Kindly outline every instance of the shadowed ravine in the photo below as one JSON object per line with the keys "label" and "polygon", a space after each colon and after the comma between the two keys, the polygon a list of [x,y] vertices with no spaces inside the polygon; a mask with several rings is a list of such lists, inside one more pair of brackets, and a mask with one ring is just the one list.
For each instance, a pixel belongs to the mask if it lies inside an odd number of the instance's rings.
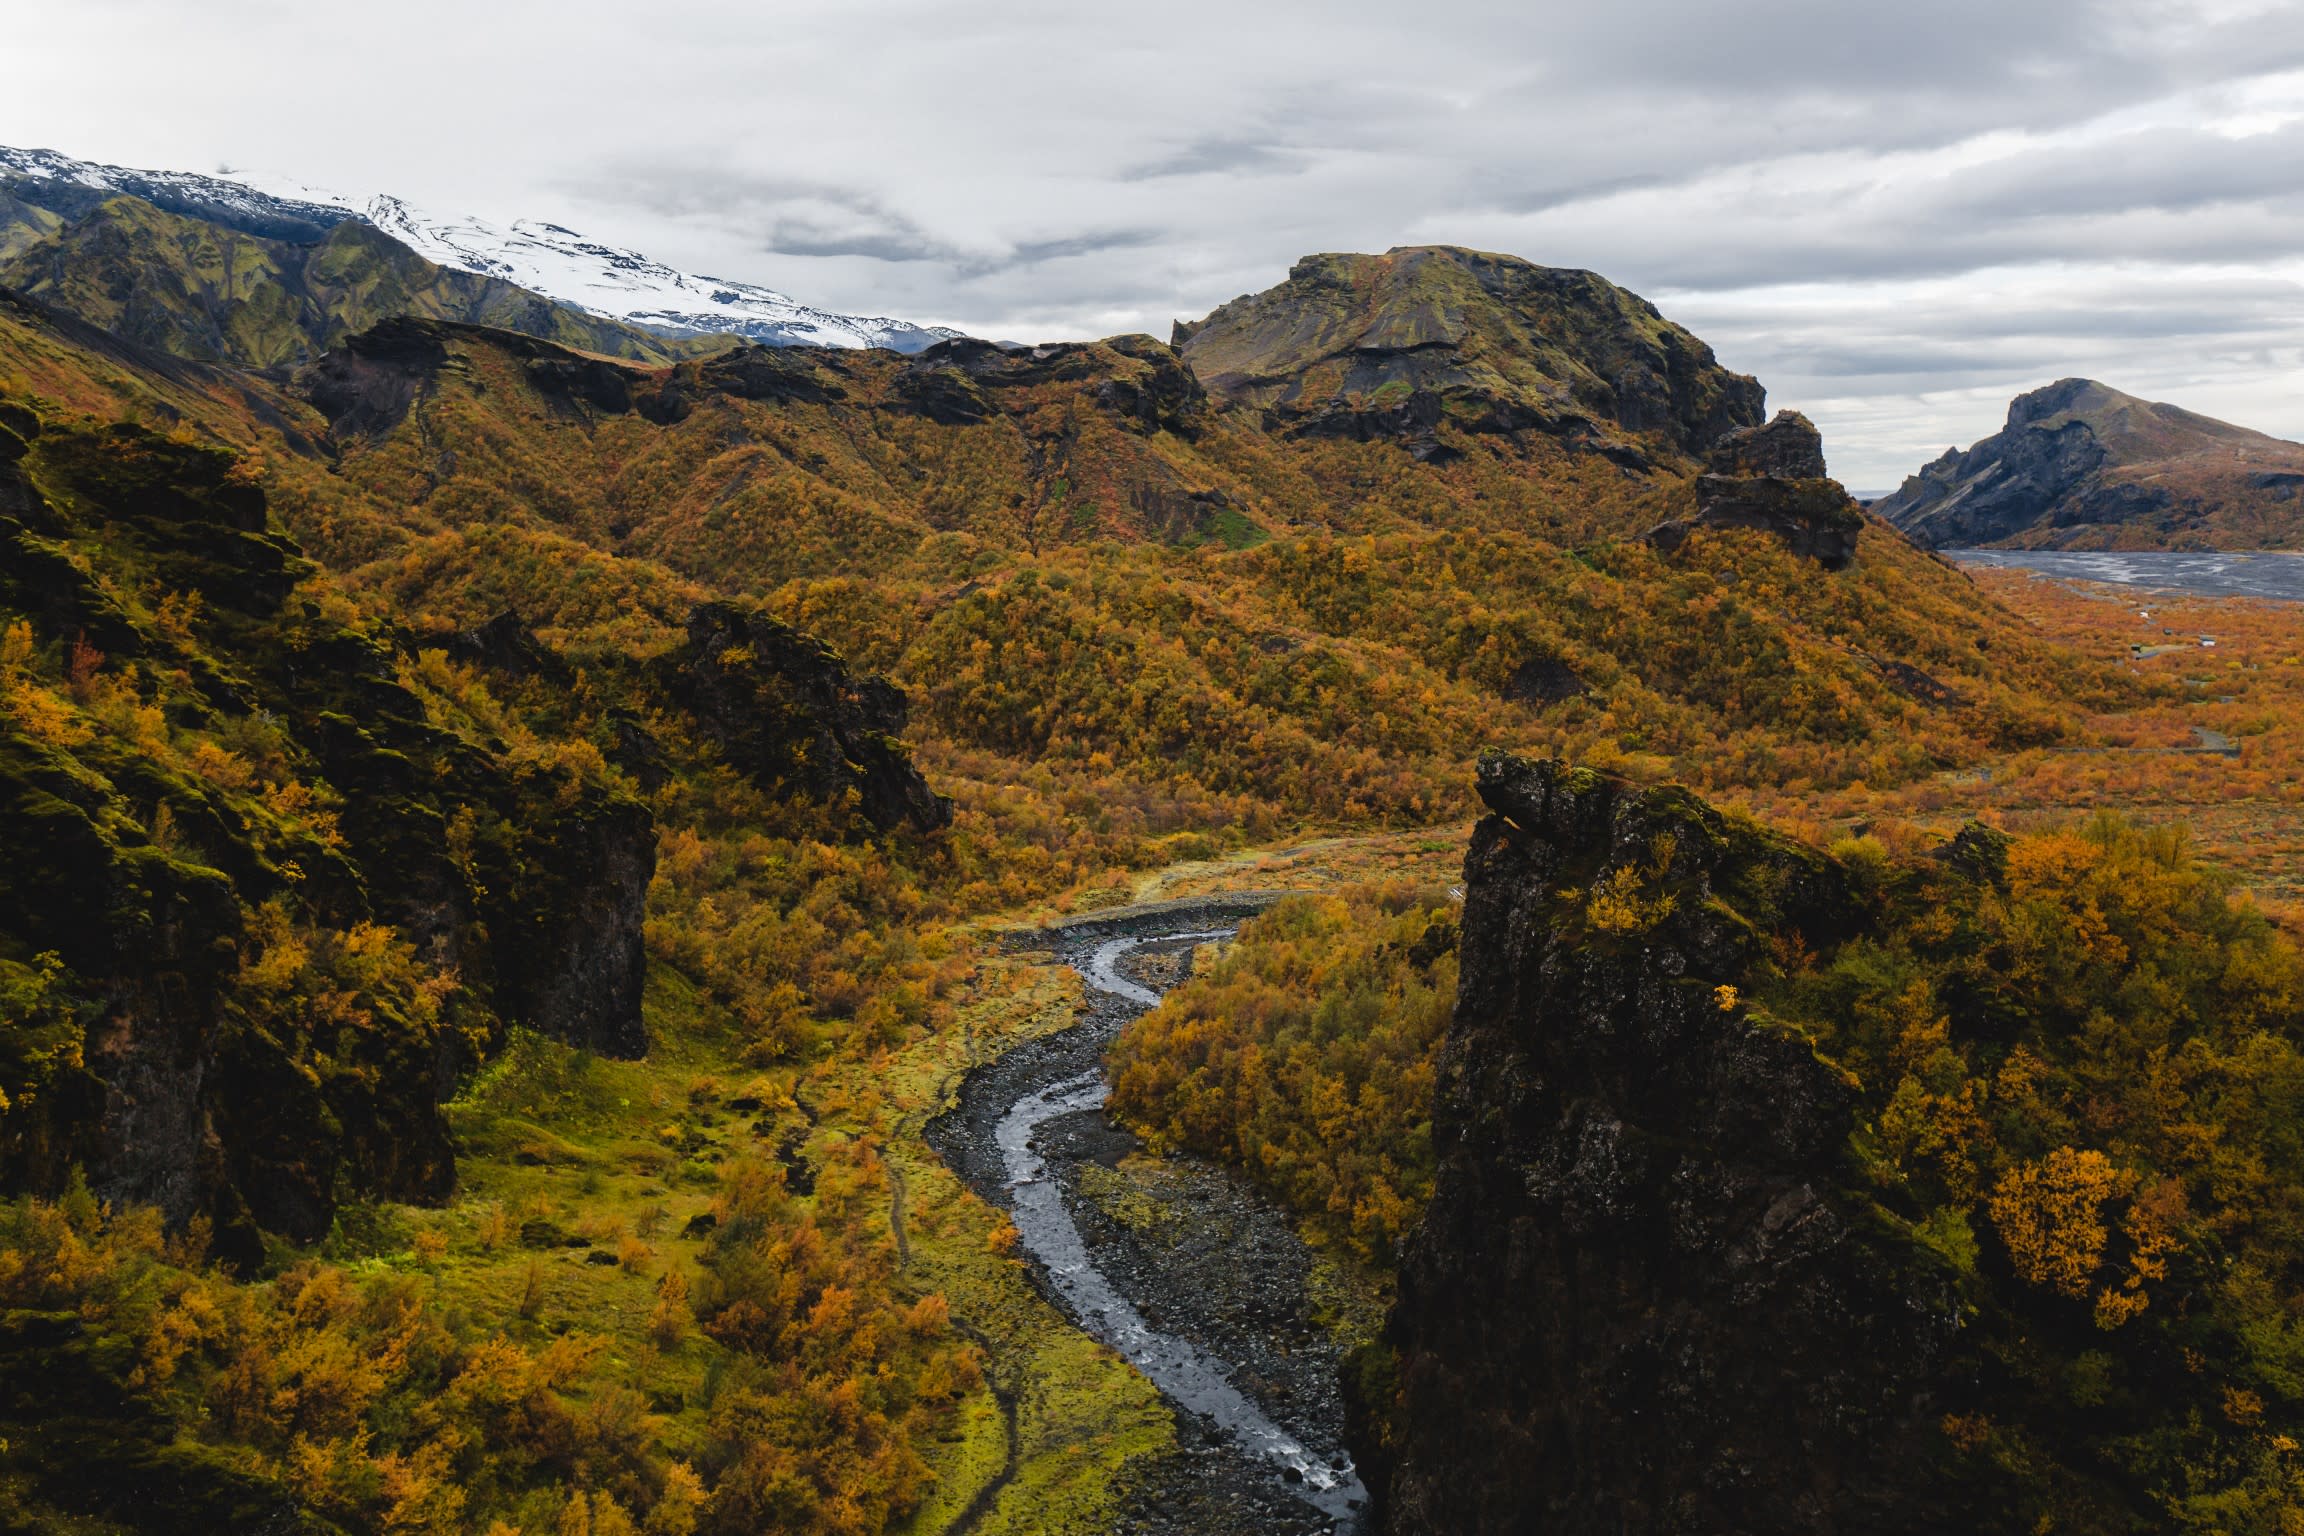
{"label": "shadowed ravine", "polygon": [[[1321,1340],[1307,1347],[1301,1282],[1310,1261],[1281,1213],[1218,1170],[1195,1164],[1193,1177],[1219,1188],[1226,1229],[1214,1244],[1239,1257],[1203,1285],[1179,1284],[1174,1269],[1129,1248],[1112,1223],[1080,1205],[1078,1169],[1089,1162],[1111,1165],[1135,1145],[1099,1113],[1110,1090],[1099,1058],[1113,1034],[1160,998],[1143,973],[1127,974],[1131,959],[1178,951],[1232,933],[1231,912],[1187,910],[1128,925],[1140,931],[1049,935],[1052,946],[1090,989],[1076,1026],[972,1075],[959,1108],[930,1131],[941,1152],[984,1193],[1006,1206],[1047,1290],[1074,1322],[1127,1359],[1178,1409],[1179,1435],[1198,1464],[1155,1478],[1139,1500],[1154,1515],[1146,1530],[1221,1513],[1245,1531],[1353,1530],[1367,1494],[1339,1444],[1333,1351]],[[1250,1343],[1257,1360],[1240,1360],[1243,1321],[1269,1320],[1272,1337]],[[1187,1498],[1195,1510],[1171,1507],[1171,1497]]]}

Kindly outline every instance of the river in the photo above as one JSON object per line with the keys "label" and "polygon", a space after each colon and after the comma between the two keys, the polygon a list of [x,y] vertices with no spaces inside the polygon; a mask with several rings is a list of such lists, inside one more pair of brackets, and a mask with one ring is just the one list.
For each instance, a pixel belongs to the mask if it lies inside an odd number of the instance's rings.
{"label": "river", "polygon": [[1078,1024],[977,1070],[963,1086],[959,1108],[930,1128],[930,1139],[955,1170],[1007,1208],[1045,1289],[1074,1323],[1134,1364],[1177,1410],[1181,1442],[1194,1447],[1192,1465],[1169,1468],[1137,1497],[1157,1511],[1129,1529],[1240,1532],[1353,1531],[1368,1497],[1343,1448],[1335,1347],[1308,1320],[1310,1258],[1284,1214],[1226,1170],[1195,1162],[1179,1169],[1201,1194],[1179,1205],[1207,1229],[1169,1254],[1153,1253],[1081,1198],[1079,1173],[1091,1164],[1116,1165],[1136,1144],[1106,1120],[1102,1051],[1124,1023],[1158,1003],[1160,992],[1144,962],[1185,958],[1193,946],[1234,932],[1233,912],[1214,908],[1159,914],[1158,919],[1049,935],[1059,961],[1077,971],[1089,988]]}
{"label": "river", "polygon": [[1953,549],[1940,552],[1958,564],[2025,569],[2047,576],[2140,587],[2153,593],[2304,601],[2304,554],[2254,551],[2163,551],[2119,552]]}

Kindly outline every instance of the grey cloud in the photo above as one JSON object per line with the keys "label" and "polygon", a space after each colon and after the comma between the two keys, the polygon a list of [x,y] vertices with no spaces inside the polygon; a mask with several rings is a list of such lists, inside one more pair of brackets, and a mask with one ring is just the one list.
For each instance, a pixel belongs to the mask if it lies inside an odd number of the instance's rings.
{"label": "grey cloud", "polygon": [[634,161],[606,176],[568,184],[568,190],[587,201],[634,206],[674,218],[700,219],[743,232],[757,249],[770,254],[815,257],[858,256],[881,262],[957,261],[963,253],[867,192],[822,181],[753,177],[673,162]]}
{"label": "grey cloud", "polygon": [[820,257],[862,257],[872,261],[893,263],[947,260],[953,255],[950,247],[906,229],[875,230],[849,230],[829,227],[798,216],[774,219],[760,238],[759,249],[769,255]]}
{"label": "grey cloud", "polygon": [[739,175],[672,164],[632,164],[612,176],[578,184],[571,189],[595,202],[632,204],[677,217],[710,221],[769,255],[810,258],[855,258],[886,264],[936,263],[962,278],[974,278],[1074,258],[1139,248],[1160,242],[1165,232],[1150,228],[1104,228],[1018,239],[974,250],[953,237],[938,234],[871,195],[826,183]]}
{"label": "grey cloud", "polygon": [[2114,147],[2062,148],[2025,156],[1968,179],[1971,188],[1953,200],[1952,211],[1977,222],[2152,210],[2182,212],[2237,201],[2263,200],[2293,206],[2304,191],[2298,168],[2304,165],[2304,123],[2238,140],[2196,129],[2176,129],[2128,137]]}
{"label": "grey cloud", "polygon": [[2293,167],[2304,162],[2304,124],[2242,141],[2187,129],[2130,136],[2110,145],[2046,150],[1964,170],[1922,176],[1889,193],[1849,189],[1872,176],[1891,181],[1895,168],[1856,169],[1802,191],[1795,170],[1782,188],[1762,192],[1730,179],[1643,183],[1588,199],[1550,203],[1527,217],[1514,208],[1496,210],[1531,242],[1577,249],[1580,260],[1632,285],[1701,290],[1781,283],[1918,279],[2006,266],[2081,259],[2177,263],[2270,263],[2304,255],[2304,193]]}
{"label": "grey cloud", "polygon": [[970,270],[981,272],[1000,271],[1070,258],[1147,247],[1162,240],[1164,232],[1156,229],[1141,228],[1091,232],[1061,237],[1020,241],[1012,247],[1006,259],[972,264]]}
{"label": "grey cloud", "polygon": [[1300,152],[1252,137],[1216,136],[1197,139],[1166,155],[1127,166],[1116,174],[1123,183],[1182,177],[1292,174],[1302,169],[1306,159]]}

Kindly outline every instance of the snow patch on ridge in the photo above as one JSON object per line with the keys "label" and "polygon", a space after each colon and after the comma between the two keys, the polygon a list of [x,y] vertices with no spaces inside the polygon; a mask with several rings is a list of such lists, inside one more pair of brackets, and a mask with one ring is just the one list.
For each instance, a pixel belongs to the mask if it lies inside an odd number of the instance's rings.
{"label": "snow patch on ridge", "polygon": [[884,317],[843,315],[811,307],[766,287],[683,272],[632,251],[594,241],[559,225],[520,220],[505,228],[473,217],[446,219],[423,213],[397,198],[377,197],[364,212],[372,224],[440,265],[502,278],[609,317],[663,331],[737,334],[773,344],[892,348],[911,352],[961,334]]}
{"label": "snow patch on ridge", "polygon": [[388,194],[361,200],[262,173],[226,169],[213,176],[184,172],[149,172],[79,161],[50,151],[0,148],[0,182],[20,178],[145,198],[164,207],[281,238],[312,238],[348,218],[359,218],[440,266],[499,279],[602,316],[666,334],[729,334],[768,344],[891,349],[913,353],[963,333],[885,317],[849,315],[818,309],[767,287],[683,272],[633,251],[601,243],[559,225],[523,220],[504,227],[479,218],[436,216]]}

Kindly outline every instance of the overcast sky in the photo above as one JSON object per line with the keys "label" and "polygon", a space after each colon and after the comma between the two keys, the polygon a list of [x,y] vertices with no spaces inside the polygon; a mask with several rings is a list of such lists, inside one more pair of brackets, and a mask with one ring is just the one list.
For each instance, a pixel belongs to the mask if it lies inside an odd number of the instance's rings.
{"label": "overcast sky", "polygon": [[399,1],[365,5],[253,0],[9,4],[0,142],[145,168],[265,170],[354,195],[389,191],[438,212],[549,219],[693,270],[762,283],[814,303],[1028,340],[1152,330],[1278,280],[1301,253],[1451,241],[1599,271],[1651,298],[1822,426],[1834,471],[1857,489],[1886,488],[1942,449],[1997,429],[2011,393],[2071,373],[2304,439],[2304,3],[2291,0],[1552,0],[1184,1],[1129,6],[1033,0]]}

